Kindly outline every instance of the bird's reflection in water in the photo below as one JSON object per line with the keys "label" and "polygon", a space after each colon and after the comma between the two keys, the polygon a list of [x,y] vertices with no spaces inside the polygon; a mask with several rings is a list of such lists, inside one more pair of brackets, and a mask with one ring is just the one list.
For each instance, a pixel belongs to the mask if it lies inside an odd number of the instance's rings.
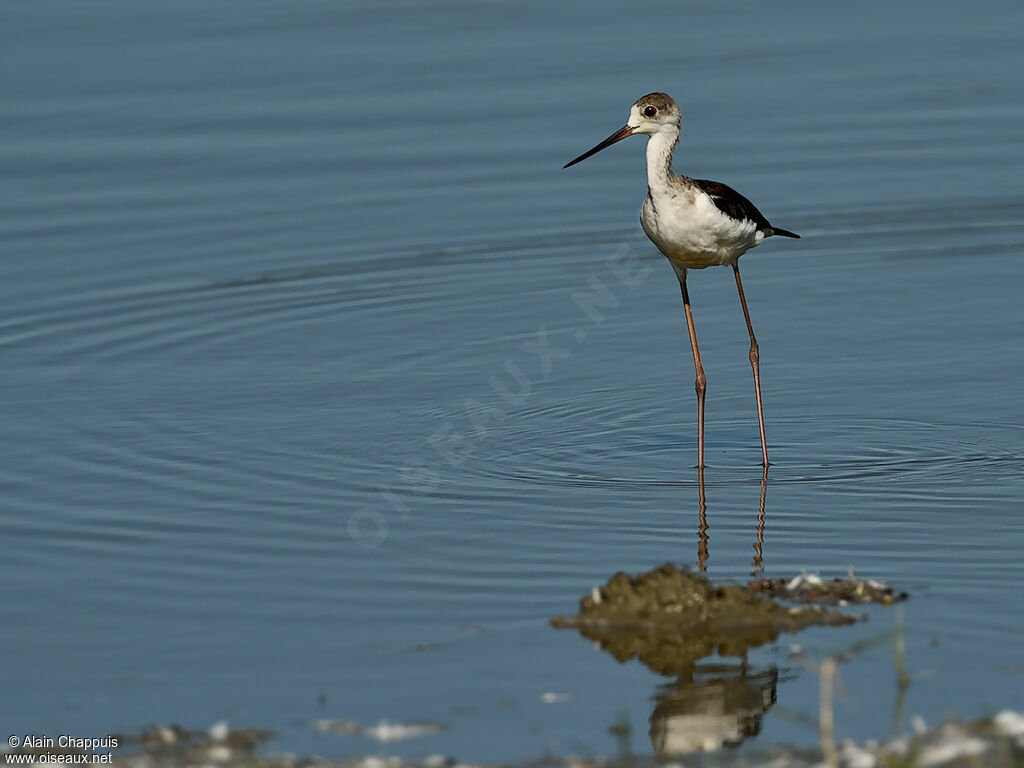
{"label": "bird's reflection in water", "polygon": [[[660,757],[673,757],[700,751],[709,751],[736,745],[760,732],[762,716],[776,702],[776,687],[780,671],[775,666],[754,670],[749,668],[744,657],[741,664],[691,664],[679,674],[675,682],[661,686],[654,696],[656,705],[650,717],[649,735],[655,754]],[[706,573],[709,556],[709,533],[704,468],[698,468],[698,570]],[[764,572],[763,553],[768,472],[766,466],[761,479],[752,575],[757,576]]]}
{"label": "bird's reflection in water", "polygon": [[755,554],[752,564],[751,576],[758,576],[764,573],[763,558],[763,550],[765,526],[765,514],[766,498],[768,478],[768,468],[765,467],[762,475],[760,496],[759,511],[757,519],[757,525],[756,540],[753,546]]}
{"label": "bird's reflection in water", "polygon": [[[775,703],[779,667],[751,668],[747,662],[749,650],[774,642],[782,632],[795,632],[807,627],[848,623],[849,617],[822,611],[801,611],[779,604],[746,585],[713,582],[689,568],[668,563],[634,576],[619,571],[581,598],[578,615],[552,617],[553,627],[574,629],[622,663],[636,659],[653,672],[672,682],[656,689],[649,733],[654,752],[660,756],[671,756],[735,745],[760,731],[763,714]],[[708,515],[705,491],[705,472],[699,471],[698,569],[706,570],[709,557]],[[753,565],[756,573],[762,573],[767,483],[766,471],[761,479]],[[753,503],[746,517],[754,522]]]}
{"label": "bird's reflection in water", "polygon": [[674,682],[660,687],[654,698],[656,705],[650,717],[650,739],[655,754],[660,757],[671,757],[702,751],[709,751],[736,745],[760,732],[762,716],[775,702],[779,669],[774,666],[758,670],[749,669],[745,661],[739,665],[720,664],[694,665]]}
{"label": "bird's reflection in water", "polygon": [[[709,545],[710,541],[705,486],[705,474],[703,468],[698,468],[698,549],[697,566],[700,572],[706,572],[710,554]],[[759,509],[757,517],[756,538],[753,548],[755,553],[753,558],[751,576],[759,576],[764,572],[763,557],[766,500],[768,480],[768,471],[767,466],[763,472],[761,483]]]}
{"label": "bird's reflection in water", "polygon": [[706,572],[709,555],[709,541],[707,517],[706,499],[704,475],[704,468],[700,467],[698,470],[699,505],[698,510],[699,524],[698,531],[698,569],[702,572]]}

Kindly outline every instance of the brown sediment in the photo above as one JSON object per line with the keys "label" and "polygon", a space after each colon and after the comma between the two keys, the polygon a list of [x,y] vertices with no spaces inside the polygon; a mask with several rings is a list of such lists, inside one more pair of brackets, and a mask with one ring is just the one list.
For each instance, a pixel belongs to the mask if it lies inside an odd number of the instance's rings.
{"label": "brown sediment", "polygon": [[553,627],[576,629],[621,661],[636,657],[653,670],[662,674],[676,675],[685,673],[697,660],[716,652],[722,656],[742,656],[748,649],[774,641],[780,633],[797,631],[810,626],[836,626],[854,623],[857,618],[816,606],[785,606],[743,585],[715,585],[703,576],[668,563],[648,572],[632,577],[621,571],[580,600],[579,612],[574,616],[556,616],[551,619]]}

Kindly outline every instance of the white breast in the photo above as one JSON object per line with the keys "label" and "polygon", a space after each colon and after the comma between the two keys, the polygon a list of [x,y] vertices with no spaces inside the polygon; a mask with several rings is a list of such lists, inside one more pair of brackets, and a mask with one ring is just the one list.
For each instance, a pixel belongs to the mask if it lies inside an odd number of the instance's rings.
{"label": "white breast", "polygon": [[731,218],[718,209],[707,194],[698,189],[691,187],[654,191],[649,189],[641,211],[641,221],[644,231],[661,252],[674,263],[687,268],[702,268],[733,263],[747,250],[759,244],[764,238],[754,222],[747,220],[742,221]]}

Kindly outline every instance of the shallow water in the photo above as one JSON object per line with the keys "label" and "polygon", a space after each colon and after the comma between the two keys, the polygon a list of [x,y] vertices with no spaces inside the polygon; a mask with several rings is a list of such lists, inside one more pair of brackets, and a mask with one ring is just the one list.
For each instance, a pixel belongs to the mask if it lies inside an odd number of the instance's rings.
{"label": "shallow water", "polygon": [[[142,4],[6,2],[0,22],[5,118],[1,123],[0,388],[0,523],[4,544],[1,718],[12,730],[93,735],[159,722],[256,724],[279,731],[275,749],[339,754],[380,749],[370,741],[314,733],[312,718],[442,720],[449,730],[387,750],[497,760],[542,752],[612,752],[611,723],[628,716],[640,750],[662,678],[599,653],[546,623],[613,572],[698,560],[694,379],[676,281],[636,224],[644,189],[640,138],[563,172],[559,166],[622,125],[629,103],[648,90],[666,89],[682,102],[685,128],[676,170],[733,184],[802,241],[769,241],[741,261],[759,346],[771,467],[766,493],[761,565],[770,577],[806,570],[884,578],[913,593],[904,613],[910,686],[904,708],[930,719],[1023,706],[1020,577],[1024,483],[1023,343],[1024,195],[1020,187],[1024,10],[1017,4],[905,3],[888,10],[738,2],[732,5],[477,3]],[[712,577],[742,580],[755,570],[761,459],[744,326],[728,271],[694,272],[689,285],[708,378],[707,565]],[[865,738],[888,732],[897,695],[890,653],[881,647],[842,667],[848,703],[838,709],[838,735]],[[786,655],[785,645],[752,653],[754,667],[783,669],[759,742],[814,740],[793,713],[817,713],[817,678]],[[872,608],[867,625],[801,634],[812,653],[826,653],[892,627],[894,612]]]}

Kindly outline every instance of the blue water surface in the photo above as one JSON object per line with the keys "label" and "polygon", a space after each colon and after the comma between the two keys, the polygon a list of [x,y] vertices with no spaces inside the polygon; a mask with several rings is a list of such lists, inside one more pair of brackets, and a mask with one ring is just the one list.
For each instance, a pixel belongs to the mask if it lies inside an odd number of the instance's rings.
{"label": "blue water surface", "polygon": [[[759,350],[771,467],[759,545],[760,453],[744,322],[728,270],[693,272],[689,286],[708,379],[707,542],[709,575],[730,580],[813,572],[885,579],[912,594],[903,615],[910,689],[899,703],[890,646],[883,643],[842,666],[847,701],[836,712],[840,737],[885,737],[903,712],[934,721],[1024,707],[1020,574],[1024,513],[1024,257],[1024,6],[913,1],[884,7],[795,3],[276,2],[76,3],[18,0],[0,8],[0,167],[0,534],[3,544],[0,720],[12,731],[97,736],[160,722],[205,727],[219,719],[276,730],[275,752],[450,754],[464,760],[516,759],[545,752],[603,755],[617,746],[607,726],[625,716],[641,753],[660,676],[547,625],[614,572],[697,562],[699,525],[693,371],[675,276],[637,227],[645,187],[642,138],[631,139],[566,172],[560,166],[619,127],[639,95],[664,89],[680,100],[685,125],[676,171],[732,184],[801,241],[773,239],[741,260]],[[818,679],[787,650],[796,641],[817,657],[893,628],[898,614],[878,607],[856,628],[816,630],[752,652],[750,663],[782,670],[775,704],[751,744],[814,743]],[[445,732],[389,746],[311,728],[317,718],[444,722]]]}

